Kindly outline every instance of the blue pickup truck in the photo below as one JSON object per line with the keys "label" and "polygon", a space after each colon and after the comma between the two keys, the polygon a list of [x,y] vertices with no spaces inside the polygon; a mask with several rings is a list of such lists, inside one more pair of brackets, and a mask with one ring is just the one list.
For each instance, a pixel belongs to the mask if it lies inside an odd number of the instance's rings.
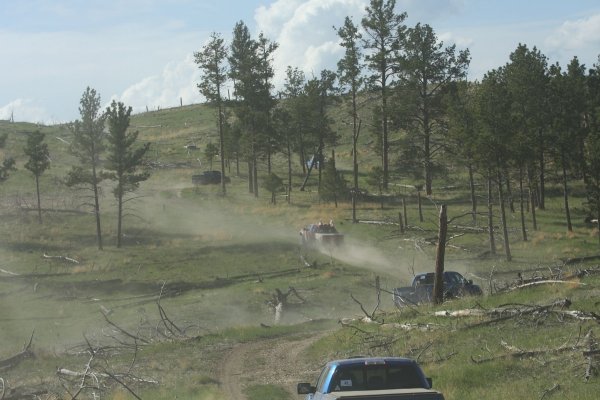
{"label": "blue pickup truck", "polygon": [[412,359],[397,357],[359,357],[347,359],[331,361],[326,364],[321,373],[315,387],[308,383],[298,383],[297,388],[297,393],[306,395],[305,400],[366,400],[370,399],[393,400],[444,400],[443,394],[432,389],[432,380],[426,377],[418,364]]}
{"label": "blue pickup truck", "polygon": [[[435,273],[422,273],[416,275],[413,280],[411,286],[406,287],[394,288],[393,293],[393,299],[395,304],[399,307],[418,304],[432,301],[433,297],[433,290]],[[460,273],[452,271],[447,271],[443,273],[444,293],[444,299],[458,298],[465,296],[476,296],[484,294],[482,289],[471,280],[464,278]]]}

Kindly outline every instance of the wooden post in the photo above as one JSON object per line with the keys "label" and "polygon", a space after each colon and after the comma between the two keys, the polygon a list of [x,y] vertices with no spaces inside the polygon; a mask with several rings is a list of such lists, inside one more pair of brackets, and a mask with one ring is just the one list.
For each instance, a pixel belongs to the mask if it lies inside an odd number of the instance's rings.
{"label": "wooden post", "polygon": [[399,216],[399,229],[401,234],[405,233],[404,232],[404,226],[403,221],[402,214],[400,211]]}
{"label": "wooden post", "polygon": [[407,215],[406,202],[405,198],[402,198],[403,211],[404,219],[404,226],[407,227],[408,227]]}
{"label": "wooden post", "polygon": [[441,304],[443,301],[443,293],[444,289],[443,281],[444,265],[445,251],[447,232],[447,206],[443,203],[440,208],[438,241],[436,253],[435,277],[434,284],[434,304]]}

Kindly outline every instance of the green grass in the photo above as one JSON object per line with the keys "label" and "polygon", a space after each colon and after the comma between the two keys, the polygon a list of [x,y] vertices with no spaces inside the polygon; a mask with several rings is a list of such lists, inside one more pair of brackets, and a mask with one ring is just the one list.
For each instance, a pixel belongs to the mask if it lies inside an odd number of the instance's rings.
{"label": "green grass", "polygon": [[[467,187],[460,171],[436,183],[432,199],[423,199],[424,222],[419,221],[416,192],[404,186],[393,186],[393,195],[405,197],[409,227],[402,235],[394,225],[352,224],[350,205],[319,204],[313,176],[306,191],[293,191],[291,205],[282,200],[271,206],[269,194],[261,190],[257,198],[248,193],[242,165],[240,178],[233,173],[226,197],[221,197],[219,186],[192,186],[191,175],[208,167],[202,148],[216,136],[213,111],[203,106],[190,106],[135,115],[131,125],[140,131],[140,140],[152,142],[151,158],[166,167],[153,170],[151,178],[140,186],[139,198],[127,204],[123,248],[115,248],[116,224],[115,205],[110,182],[103,182],[101,204],[104,251],[97,250],[93,215],[89,213],[89,192],[69,190],[61,182],[74,161],[65,142],[72,138],[66,126],[41,127],[31,124],[0,122],[0,132],[9,132],[6,148],[0,150],[0,158],[15,156],[18,170],[0,185],[0,270],[0,326],[0,360],[19,352],[33,331],[36,360],[26,360],[16,368],[2,372],[2,378],[18,386],[41,381],[61,391],[55,372],[57,365],[81,371],[88,358],[71,351],[84,343],[84,336],[96,343],[111,343],[100,307],[112,310],[111,321],[135,332],[144,320],[153,327],[158,321],[158,294],[165,312],[194,339],[183,341],[158,340],[137,355],[137,374],[162,377],[160,387],[138,387],[143,398],[222,399],[215,369],[231,345],[273,338],[283,339],[299,332],[335,331],[315,343],[307,352],[309,366],[315,371],[328,359],[361,354],[403,355],[417,358],[447,399],[541,398],[546,390],[559,383],[561,389],[545,397],[592,399],[600,389],[598,375],[583,383],[584,360],[579,350],[520,359],[508,357],[501,341],[526,350],[572,346],[598,324],[590,322],[520,319],[468,329],[468,325],[482,321],[478,317],[455,319],[432,316],[440,309],[493,308],[506,303],[545,304],[568,297],[574,309],[597,313],[600,282],[597,277],[581,279],[585,285],[556,285],[491,295],[488,282],[491,275],[500,284],[513,281],[518,273],[547,275],[549,268],[564,265],[562,259],[600,254],[596,229],[584,224],[582,188],[574,184],[571,201],[574,232],[567,234],[559,187],[550,182],[546,211],[537,210],[539,231],[532,231],[531,214],[527,214],[528,242],[521,240],[518,214],[509,214],[510,240],[513,262],[505,262],[500,235],[496,233],[497,256],[482,257],[489,249],[487,234],[467,231],[473,225],[469,216],[453,220],[445,268],[458,270],[485,288],[485,298],[455,300],[440,307],[422,306],[418,312],[394,309],[389,293],[382,294],[379,315],[389,326],[352,323],[369,334],[339,327],[338,320],[363,314],[350,293],[371,312],[377,303],[373,287],[377,275],[385,291],[408,283],[413,273],[433,270],[439,203],[448,203],[450,219],[470,211]],[[29,208],[35,207],[33,177],[24,167],[26,133],[39,128],[45,133],[53,161],[51,169],[41,176],[43,225]],[[297,232],[304,224],[331,217],[345,235],[348,247],[337,253],[300,250]],[[397,221],[400,203],[359,203],[358,219]],[[284,292],[293,286],[305,301],[293,297],[280,325],[276,325],[268,302],[277,288]],[[250,385],[246,393],[250,399],[285,398],[282,386]],[[389,327],[392,323],[433,324],[435,330],[406,332]],[[361,151],[361,178],[378,159],[365,144]],[[351,158],[347,141],[336,149],[340,167],[349,170]],[[125,368],[132,362],[129,352],[110,360],[115,368]],[[275,156],[274,169],[284,175],[285,160]],[[129,398],[126,392],[115,387],[108,398]],[[78,264],[46,258],[42,255],[73,257]],[[480,210],[484,210],[485,187],[479,188]],[[301,253],[318,267],[306,268],[300,258]],[[195,143],[201,150],[187,154],[185,144]],[[574,269],[598,265],[593,262],[569,267]],[[485,216],[478,216],[478,227],[485,226]],[[302,176],[294,175],[294,183],[299,186]],[[259,174],[266,173],[266,165],[260,165]]]}

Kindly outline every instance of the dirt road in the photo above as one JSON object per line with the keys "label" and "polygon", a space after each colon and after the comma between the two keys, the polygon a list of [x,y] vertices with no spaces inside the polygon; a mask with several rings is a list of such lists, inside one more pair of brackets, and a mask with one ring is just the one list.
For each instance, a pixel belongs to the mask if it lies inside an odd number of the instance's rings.
{"label": "dirt road", "polygon": [[302,354],[312,343],[321,337],[324,333],[314,333],[252,342],[239,344],[232,348],[225,356],[218,372],[218,379],[225,395],[228,400],[247,400],[242,391],[248,386],[255,385],[275,385],[283,387],[289,394],[289,399],[296,399],[296,384],[300,381],[313,381],[320,370],[320,366],[311,365]]}

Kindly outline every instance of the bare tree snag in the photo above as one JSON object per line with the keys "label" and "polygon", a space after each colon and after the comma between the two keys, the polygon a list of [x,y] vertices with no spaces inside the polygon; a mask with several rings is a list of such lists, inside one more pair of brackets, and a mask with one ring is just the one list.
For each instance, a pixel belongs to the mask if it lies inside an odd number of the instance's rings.
{"label": "bare tree snag", "polygon": [[290,286],[287,292],[283,293],[280,289],[276,288],[275,293],[271,295],[271,300],[267,301],[268,305],[273,308],[275,315],[275,322],[278,323],[283,315],[284,307],[288,305],[288,298],[292,293],[302,302],[300,303],[304,303],[307,301],[300,295],[295,288]]}
{"label": "bare tree snag", "polygon": [[0,370],[4,370],[12,368],[16,366],[25,359],[30,358],[36,357],[31,349],[32,341],[34,336],[35,330],[32,333],[28,343],[24,346],[22,351],[6,359],[0,361]]}
{"label": "bare tree snag", "polygon": [[381,300],[381,296],[380,277],[376,275],[375,284],[376,294],[377,298],[377,302],[372,312],[368,313],[361,302],[359,301],[351,294],[350,295],[353,301],[357,303],[365,315],[364,322],[377,322],[375,315],[380,306]]}
{"label": "bare tree snag", "polygon": [[546,399],[545,398],[545,397],[550,395],[559,390],[560,390],[560,386],[557,382],[557,384],[555,384],[550,388],[545,390],[540,398],[540,400]]}
{"label": "bare tree snag", "polygon": [[443,203],[440,208],[438,242],[436,255],[435,276],[433,292],[433,300],[435,304],[439,304],[443,303],[443,279],[445,255],[445,251],[447,232],[447,206]]}

